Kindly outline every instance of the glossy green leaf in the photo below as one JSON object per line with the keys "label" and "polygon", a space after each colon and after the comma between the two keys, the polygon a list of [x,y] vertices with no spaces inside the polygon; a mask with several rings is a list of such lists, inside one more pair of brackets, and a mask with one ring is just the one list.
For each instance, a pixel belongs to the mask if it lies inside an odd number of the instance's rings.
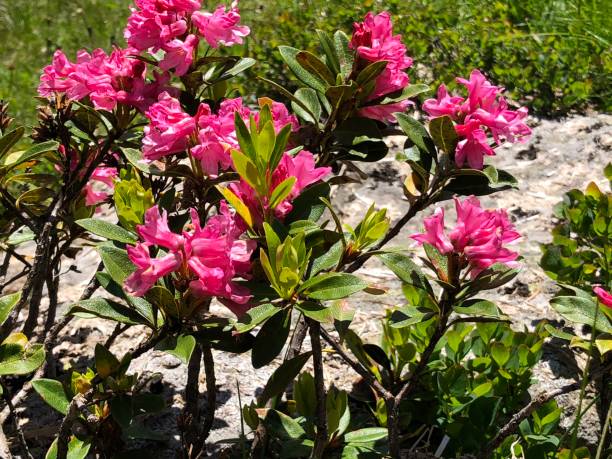
{"label": "glossy green leaf", "polygon": [[126,279],[136,268],[129,258],[127,254],[126,250],[115,247],[111,245],[104,244],[97,247],[105,268],[115,282],[122,286]]}
{"label": "glossy green leaf", "polygon": [[280,311],[281,311],[281,308],[271,303],[266,303],[266,304],[255,306],[242,315],[234,325],[235,328],[238,333],[244,333],[256,327]]}
{"label": "glossy green leaf", "polygon": [[309,88],[300,88],[294,93],[295,98],[302,102],[302,105],[293,100],[291,104],[293,111],[302,119],[313,124],[318,125],[322,110],[320,102],[316,90]]}
{"label": "glossy green leaf", "polygon": [[20,346],[16,345],[22,349],[20,352],[13,352],[7,348],[16,346],[5,342],[0,347],[0,376],[11,375],[22,375],[30,373],[38,369],[45,359],[45,351],[42,344],[35,344],[29,345],[24,349]]}
{"label": "glossy green leaf", "polygon": [[40,395],[43,400],[54,409],[64,415],[68,412],[70,401],[66,395],[64,388],[61,382],[56,380],[40,378],[32,381],[32,386],[36,392]]}
{"label": "glossy green leaf", "polygon": [[84,318],[95,318],[97,317],[131,325],[140,324],[146,321],[139,314],[125,306],[111,300],[100,298],[92,298],[94,299],[82,300],[71,305],[67,313]]}
{"label": "glossy green leaf", "polygon": [[103,237],[110,240],[126,243],[133,244],[138,241],[138,237],[129,231],[117,225],[100,219],[89,218],[78,220],[75,223],[82,227],[93,234]]}
{"label": "glossy green leaf", "polygon": [[5,154],[21,139],[25,132],[25,128],[23,126],[19,126],[3,135],[0,139],[0,162]]}
{"label": "glossy green leaf", "polygon": [[380,260],[403,282],[426,291],[431,294],[433,293],[432,288],[427,279],[418,266],[407,256],[400,253],[389,252],[377,255]]}
{"label": "glossy green leaf", "polygon": [[342,273],[325,273],[316,276],[303,283],[299,290],[302,295],[311,299],[324,301],[344,298],[364,289],[369,285],[354,274]]}
{"label": "glossy green leaf", "polygon": [[0,325],[2,325],[7,319],[13,309],[17,304],[21,298],[22,292],[20,291],[11,294],[0,297]]}
{"label": "glossy green leaf", "polygon": [[429,130],[431,137],[436,145],[436,146],[449,155],[454,155],[458,139],[453,122],[449,116],[443,116],[432,119],[429,123]]}
{"label": "glossy green leaf", "polygon": [[258,405],[262,407],[272,398],[284,392],[288,385],[292,382],[302,369],[310,357],[312,352],[307,352],[298,355],[293,358],[282,363],[271,375],[258,398]]}
{"label": "glossy green leaf", "polygon": [[574,323],[592,326],[605,333],[612,333],[612,326],[606,316],[601,312],[597,314],[597,322],[595,322],[595,313],[597,306],[595,302],[589,299],[571,296],[560,296],[552,299],[550,303],[554,310],[566,319]]}
{"label": "glossy green leaf", "polygon": [[251,356],[253,366],[257,369],[269,364],[280,354],[289,335],[291,320],[291,309],[286,309],[268,319],[259,331],[256,337]]}
{"label": "glossy green leaf", "polygon": [[164,340],[157,345],[155,349],[164,351],[176,357],[185,364],[188,364],[190,358],[196,345],[196,339],[191,335],[180,335],[176,337],[170,337]]}

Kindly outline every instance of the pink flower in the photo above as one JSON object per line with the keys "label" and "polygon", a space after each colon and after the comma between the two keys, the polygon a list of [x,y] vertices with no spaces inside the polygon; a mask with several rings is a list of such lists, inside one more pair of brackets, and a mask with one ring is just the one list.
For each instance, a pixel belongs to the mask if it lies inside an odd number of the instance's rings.
{"label": "pink flower", "polygon": [[240,15],[237,6],[238,2],[234,1],[231,5],[230,9],[226,13],[226,7],[222,5],[218,6],[213,13],[196,11],[192,16],[191,19],[201,34],[211,47],[216,48],[221,44],[228,46],[243,43],[243,38],[250,34],[250,27],[238,25],[240,19]]}
{"label": "pink flower", "polygon": [[150,120],[150,124],[144,129],[143,148],[143,157],[148,160],[156,160],[164,156],[186,150],[188,146],[188,138],[195,130],[195,120],[181,109],[180,102],[165,92],[160,95],[158,102],[152,105],[146,113],[147,118]]}
{"label": "pink flower", "polygon": [[612,308],[612,294],[604,289],[600,286],[594,286],[593,291],[597,297],[598,301],[602,304],[610,308]]}
{"label": "pink flower", "polygon": [[118,175],[117,169],[113,167],[99,167],[94,170],[89,181],[85,187],[86,199],[86,205],[91,206],[96,205],[106,200],[109,195],[109,191],[97,191],[93,188],[95,183],[99,183],[104,185],[111,190],[114,189],[114,180]]}
{"label": "pink flower", "polygon": [[[242,119],[248,124],[250,115],[253,114],[255,121],[259,123],[259,112],[252,113],[248,107],[244,106],[241,98],[225,99],[221,104],[217,114],[213,113],[208,105],[201,104],[196,116],[198,144],[191,148],[191,152],[195,158],[200,160],[203,172],[210,177],[217,177],[221,171],[228,170],[233,166],[230,154],[231,149],[239,148],[235,130],[235,113],[239,114]],[[274,128],[277,134],[286,124],[291,125],[293,131],[297,130],[299,126],[297,118],[289,112],[284,104],[267,99],[260,101],[260,105],[266,104],[270,106]]]}
{"label": "pink flower", "polygon": [[167,213],[164,209],[161,214],[157,205],[147,210],[144,217],[144,224],[136,227],[139,236],[147,243],[151,245],[158,245],[173,251],[177,251],[182,246],[183,242],[182,236],[177,235],[170,230],[168,224]]}
{"label": "pink flower", "polygon": [[437,95],[437,99],[428,99],[423,104],[423,108],[432,118],[444,116],[448,116],[455,120],[459,119],[462,113],[465,100],[464,98],[457,96],[450,96],[445,85],[441,84],[438,89]]}
{"label": "pink flower", "polygon": [[531,130],[524,121],[528,113],[527,108],[522,107],[515,111],[508,109],[507,101],[501,96],[504,88],[491,84],[479,70],[472,70],[469,80],[461,78],[455,80],[467,88],[468,95],[467,100],[458,96],[450,96],[445,86],[441,85],[438,90],[437,99],[426,100],[423,105],[423,109],[433,118],[447,115],[456,122],[455,129],[461,139],[458,143],[455,154],[455,161],[458,167],[462,167],[467,163],[471,168],[482,169],[484,165],[484,155],[494,156],[494,150],[486,135],[490,133],[496,146],[505,141],[513,143],[526,141],[531,134]]}
{"label": "pink flower", "polygon": [[164,58],[159,64],[162,69],[165,70],[175,69],[175,74],[178,76],[182,76],[187,72],[193,61],[194,51],[197,47],[199,40],[195,35],[188,35],[184,41],[177,39],[170,41],[163,45],[163,48],[166,53]]}
{"label": "pink flower", "polygon": [[454,126],[458,134],[465,138],[457,144],[455,155],[455,161],[458,167],[463,167],[467,161],[470,168],[482,170],[484,165],[484,155],[495,156],[494,149],[489,146],[487,137],[485,131],[480,128],[480,122],[473,120],[465,124]]}
{"label": "pink flower", "polygon": [[[354,23],[354,31],[350,44],[350,48],[357,50],[357,56],[368,63],[382,61],[387,61],[386,67],[376,80],[374,89],[367,100],[373,100],[403,89],[409,84],[409,78],[404,69],[411,67],[413,61],[407,54],[406,49],[401,40],[401,35],[393,35],[391,19],[389,13],[385,12],[375,15],[369,12],[362,23]],[[362,108],[359,113],[363,116],[384,121],[396,121],[392,113],[404,110],[410,103],[406,101],[398,104],[382,105]]]}
{"label": "pink flower", "polygon": [[[251,297],[249,290],[235,282],[239,278],[248,279],[251,266],[250,258],[256,246],[256,241],[239,239],[245,229],[229,210],[224,200],[220,207],[220,213],[208,219],[205,226],[201,226],[197,212],[191,208],[192,229],[179,235],[169,230],[166,211],[161,213],[157,205],[146,211],[144,224],[137,226],[137,231],[143,242],[127,248],[129,258],[136,267],[136,271],[127,278],[125,284],[126,291],[137,296],[142,296],[162,277],[174,273],[182,280],[188,282],[189,288],[193,294],[206,297],[216,297],[235,313],[240,314],[251,307],[247,304]],[[169,253],[159,258],[151,258],[149,249],[154,246],[164,247]]]}
{"label": "pink flower", "polygon": [[146,108],[145,100],[156,96],[163,88],[158,81],[148,84],[145,79],[146,69],[145,63],[131,56],[137,52],[134,48],[123,49],[115,48],[109,56],[102,49],[95,49],[91,55],[84,50],[78,51],[76,63],[70,63],[61,51],[56,51],[51,65],[44,68],[38,91],[41,96],[52,97],[57,93],[65,93],[70,100],[79,100],[89,97],[95,108],[110,111],[114,109],[119,102],[135,106],[141,110]]}
{"label": "pink flower", "polygon": [[424,219],[425,233],[412,235],[411,237],[415,240],[421,243],[427,243],[435,247],[443,254],[447,254],[453,251],[453,246],[444,231],[444,209],[438,207],[434,212],[434,216]]}
{"label": "pink flower", "polygon": [[142,296],[161,278],[179,269],[183,262],[182,252],[171,252],[160,258],[151,258],[148,244],[138,243],[134,246],[127,247],[128,257],[136,267],[136,270],[126,278],[124,286],[127,293],[136,296]]}
{"label": "pink flower", "polygon": [[519,266],[516,262],[518,255],[504,246],[520,238],[520,234],[515,230],[504,210],[490,210],[482,209],[477,198],[473,196],[467,198],[462,202],[455,198],[457,221],[455,228],[447,235],[444,230],[444,214],[441,208],[435,210],[434,216],[424,219],[425,233],[411,235],[410,237],[421,243],[431,244],[444,254],[454,253],[459,256],[462,264],[469,266],[471,278],[475,278],[484,270],[496,263],[501,263],[511,267]]}
{"label": "pink flower", "polygon": [[396,103],[376,105],[363,107],[359,109],[358,114],[363,117],[387,122],[391,123],[397,121],[394,113],[403,112],[407,109],[407,107],[413,104],[410,100],[404,100]]}
{"label": "pink flower", "polygon": [[[331,173],[331,167],[316,167],[313,154],[307,151],[302,151],[295,156],[285,153],[276,169],[272,174],[271,187],[270,193],[281,183],[285,180],[291,177],[295,177],[296,181],[288,197],[281,202],[274,210],[274,214],[277,218],[282,219],[293,209],[291,201],[301,194],[306,187],[321,180]],[[261,224],[265,214],[269,208],[269,204],[265,196],[258,196],[251,186],[243,180],[238,181],[240,182],[230,184],[229,189],[236,194],[241,200],[250,210],[256,224]]]}
{"label": "pink flower", "polygon": [[209,219],[205,227],[201,228],[197,220],[197,213],[192,209],[192,220],[195,226],[194,232],[186,237],[185,250],[189,257],[188,266],[199,278],[191,282],[190,287],[193,292],[202,296],[214,296],[228,300],[225,304],[229,306],[234,312],[243,312],[243,307],[251,298],[250,292],[246,288],[234,283],[234,277],[247,277],[251,267],[250,260],[251,255],[256,246],[256,242],[252,240],[242,240],[238,239],[243,230],[236,222],[224,201],[219,214]]}

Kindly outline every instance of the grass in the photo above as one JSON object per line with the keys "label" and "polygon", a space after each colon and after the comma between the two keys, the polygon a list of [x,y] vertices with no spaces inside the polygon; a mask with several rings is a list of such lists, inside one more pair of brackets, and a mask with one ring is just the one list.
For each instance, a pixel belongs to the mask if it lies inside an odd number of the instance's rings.
{"label": "grass", "polygon": [[[505,85],[514,99],[528,104],[534,112],[545,115],[558,115],[592,106],[603,111],[612,110],[612,61],[611,57],[612,27],[612,2],[605,0],[582,1],[574,0],[509,0],[505,1],[445,0],[398,0],[353,2],[348,0],[281,0],[276,2],[252,0],[241,0],[243,23],[251,26],[253,34],[248,41],[246,52],[260,60],[255,72],[279,80],[286,85],[292,85],[275,49],[280,43],[311,49],[315,44],[314,28],[330,29],[341,27],[350,32],[351,23],[370,10],[388,10],[393,14],[397,32],[404,34],[404,40],[419,69],[411,75],[413,81],[421,79],[438,83],[452,81],[455,75],[468,73],[474,67],[482,68],[496,83]],[[110,47],[114,42],[123,45],[122,29],[129,12],[130,0],[0,0],[0,60],[0,97],[11,101],[13,116],[26,123],[33,123],[36,103],[34,97],[41,68],[48,63],[54,50],[60,46],[72,59],[79,48]],[[258,86],[254,89],[260,94],[269,92],[269,88]]]}

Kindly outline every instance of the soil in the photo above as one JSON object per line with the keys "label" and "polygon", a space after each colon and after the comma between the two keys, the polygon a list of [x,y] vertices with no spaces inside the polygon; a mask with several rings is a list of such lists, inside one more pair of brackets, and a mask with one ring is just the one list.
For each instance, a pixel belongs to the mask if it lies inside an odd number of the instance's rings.
{"label": "soil", "polygon": [[[524,259],[522,271],[513,283],[490,293],[516,328],[531,327],[544,318],[565,324],[547,304],[557,288],[538,267],[540,244],[549,241],[552,224],[552,207],[559,201],[562,194],[572,188],[583,189],[591,179],[607,190],[601,169],[612,160],[612,115],[594,114],[587,116],[575,116],[562,120],[532,120],[534,134],[529,144],[500,148],[492,163],[518,177],[520,189],[496,194],[482,199],[486,207],[507,208],[516,227],[524,236],[517,247]],[[215,352],[218,408],[212,433],[209,439],[211,457],[217,457],[224,444],[240,434],[239,395],[243,404],[248,403],[257,395],[280,360],[258,370],[252,368],[249,353],[241,355]],[[387,208],[392,221],[400,218],[408,207],[399,185],[409,168],[395,160],[394,155],[403,146],[403,137],[389,138],[391,153],[379,163],[359,165],[370,177],[363,182],[349,184],[335,191],[334,203],[344,221],[354,226],[372,203]],[[168,437],[165,443],[146,443],[146,458],[175,458],[180,442],[176,421],[183,404],[183,390],[186,379],[186,366],[177,358],[159,351],[150,351],[132,363],[131,370],[148,379],[151,390],[161,391],[169,407],[162,415],[146,420],[149,426]],[[379,320],[384,314],[385,308],[402,303],[400,286],[390,271],[372,259],[357,274],[389,293],[381,296],[357,295],[351,303],[357,310],[352,328],[367,340],[376,342],[379,331]],[[55,353],[59,358],[58,372],[72,366],[82,370],[91,364],[94,344],[104,342],[114,329],[114,324],[103,320],[74,319],[61,336]],[[60,417],[33,393],[18,409],[25,435],[31,445],[34,458],[42,457],[59,426]],[[573,381],[584,362],[575,360],[573,355],[551,342],[547,344],[542,362],[536,368],[533,394],[554,389]],[[64,308],[78,298],[98,264],[98,257],[92,247],[86,247],[61,278],[60,298]],[[350,390],[357,377],[334,353],[326,352],[325,357],[327,382]],[[112,351],[120,356],[147,335],[143,327],[132,327],[113,344]],[[588,444],[595,444],[600,427],[597,413],[592,408],[583,419],[580,435]],[[407,236],[421,228],[421,218],[416,217],[390,245],[406,247],[419,253]],[[559,399],[565,410],[563,424],[566,428],[571,422],[577,395],[573,393]],[[213,311],[228,314],[222,306],[213,305]],[[203,376],[200,391],[205,392]],[[589,397],[594,391],[588,388]]]}

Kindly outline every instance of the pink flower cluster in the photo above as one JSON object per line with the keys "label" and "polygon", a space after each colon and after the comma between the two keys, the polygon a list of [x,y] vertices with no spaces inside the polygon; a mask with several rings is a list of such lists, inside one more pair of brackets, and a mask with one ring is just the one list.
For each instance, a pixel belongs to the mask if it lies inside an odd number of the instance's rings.
{"label": "pink flower cluster", "polygon": [[154,81],[148,83],[146,79],[146,63],[132,57],[137,51],[133,49],[124,49],[116,48],[108,55],[101,49],[97,49],[91,54],[83,50],[78,52],[76,62],[70,62],[66,56],[61,50],[57,50],[53,57],[52,64],[44,68],[38,91],[41,96],[51,98],[57,93],[65,94],[70,100],[81,100],[88,96],[95,108],[111,111],[120,103],[135,107],[144,112],[149,105],[156,101],[160,92],[164,90],[170,90],[167,86],[169,75],[154,73]]}
{"label": "pink flower cluster", "polygon": [[[386,61],[387,65],[385,69],[377,78],[375,82],[375,87],[368,100],[373,100],[394,92],[401,90],[409,84],[409,78],[404,70],[412,66],[413,60],[407,56],[407,51],[401,40],[401,35],[394,35],[390,16],[388,12],[383,12],[377,15],[369,12],[362,23],[354,23],[354,30],[350,44],[351,48],[356,50],[358,57],[367,63]],[[364,107],[359,111],[362,116],[383,121],[395,121],[393,113],[404,111],[410,102],[406,100],[396,103]]]}
{"label": "pink flower cluster", "polygon": [[462,97],[449,95],[445,86],[441,85],[438,90],[437,99],[430,99],[424,102],[423,109],[433,118],[447,115],[456,122],[455,129],[461,139],[457,146],[455,154],[455,161],[458,167],[462,167],[467,163],[471,168],[482,169],[484,164],[484,156],[493,156],[495,152],[489,142],[488,132],[492,135],[494,146],[506,141],[513,143],[526,141],[531,134],[531,130],[524,121],[528,114],[527,107],[522,107],[517,110],[509,110],[507,100],[501,96],[504,88],[491,84],[479,70],[472,70],[469,81],[458,77],[457,82],[465,86],[468,92],[467,100]]}
{"label": "pink flower cluster", "polygon": [[612,293],[609,292],[600,286],[594,286],[593,291],[597,297],[599,302],[604,305],[610,308],[612,308]]}
{"label": "pink flower cluster", "polygon": [[432,217],[424,219],[425,233],[409,236],[420,243],[427,243],[433,246],[443,254],[458,254],[463,265],[468,265],[472,279],[476,277],[484,270],[496,263],[502,263],[510,267],[518,266],[516,261],[518,253],[508,250],[505,245],[519,239],[520,235],[513,226],[504,210],[488,210],[481,208],[479,200],[473,196],[467,198],[462,202],[455,197],[457,220],[455,227],[448,235],[445,231],[444,222],[444,212],[442,208],[437,208]]}
{"label": "pink flower cluster", "polygon": [[[222,5],[217,7],[213,13],[201,11],[201,0],[136,0],[124,34],[129,46],[139,51],[157,52],[163,50],[164,56],[159,65],[164,71],[173,69],[177,76],[185,75],[191,65],[201,37],[212,47],[217,48],[220,44],[228,46],[241,43],[250,32],[248,27],[239,25],[240,18],[237,2],[233,2],[228,10]],[[192,23],[197,33],[189,28]]]}
{"label": "pink flower cluster", "polygon": [[[178,100],[167,94],[161,94],[158,103],[151,106],[145,115],[150,119],[150,123],[145,129],[145,136],[143,140],[143,157],[147,160],[156,160],[162,157],[190,149],[193,156],[201,162],[203,172],[210,177],[216,177],[220,171],[231,169],[232,165],[230,150],[238,147],[235,129],[235,113],[239,113],[243,120],[248,121],[252,114],[257,122],[260,113],[253,113],[248,107],[244,106],[241,98],[227,99],[222,102],[217,113],[213,113],[209,105],[201,104],[195,117],[192,117],[183,111]],[[297,118],[289,113],[286,107],[281,103],[270,101],[273,121],[276,132],[289,123],[294,131],[298,128]]]}
{"label": "pink flower cluster", "polygon": [[[272,172],[271,192],[285,180],[291,177],[295,177],[296,181],[290,193],[274,210],[275,217],[282,220],[293,208],[291,201],[301,194],[306,187],[323,179],[331,173],[331,167],[316,167],[313,154],[307,151],[301,151],[295,157],[285,153],[276,169]],[[259,196],[247,182],[241,180],[238,182],[230,184],[229,189],[247,206],[256,225],[262,224],[265,212],[270,208],[266,197]]]}
{"label": "pink flower cluster", "polygon": [[[136,271],[125,280],[125,288],[127,292],[136,296],[142,296],[162,277],[175,273],[179,279],[188,281],[191,292],[201,297],[216,297],[238,316],[249,308],[247,304],[251,297],[249,291],[235,282],[237,278],[247,278],[251,267],[250,258],[256,245],[256,241],[239,239],[245,230],[229,210],[225,202],[221,202],[220,214],[210,217],[203,228],[200,224],[199,217],[195,210],[191,209],[192,230],[176,234],[169,229],[166,211],[161,212],[156,205],[146,212],[144,225],[137,226],[137,232],[143,241],[127,249],[129,258],[136,267]],[[160,257],[152,258],[150,248],[155,247],[165,249]]]}

